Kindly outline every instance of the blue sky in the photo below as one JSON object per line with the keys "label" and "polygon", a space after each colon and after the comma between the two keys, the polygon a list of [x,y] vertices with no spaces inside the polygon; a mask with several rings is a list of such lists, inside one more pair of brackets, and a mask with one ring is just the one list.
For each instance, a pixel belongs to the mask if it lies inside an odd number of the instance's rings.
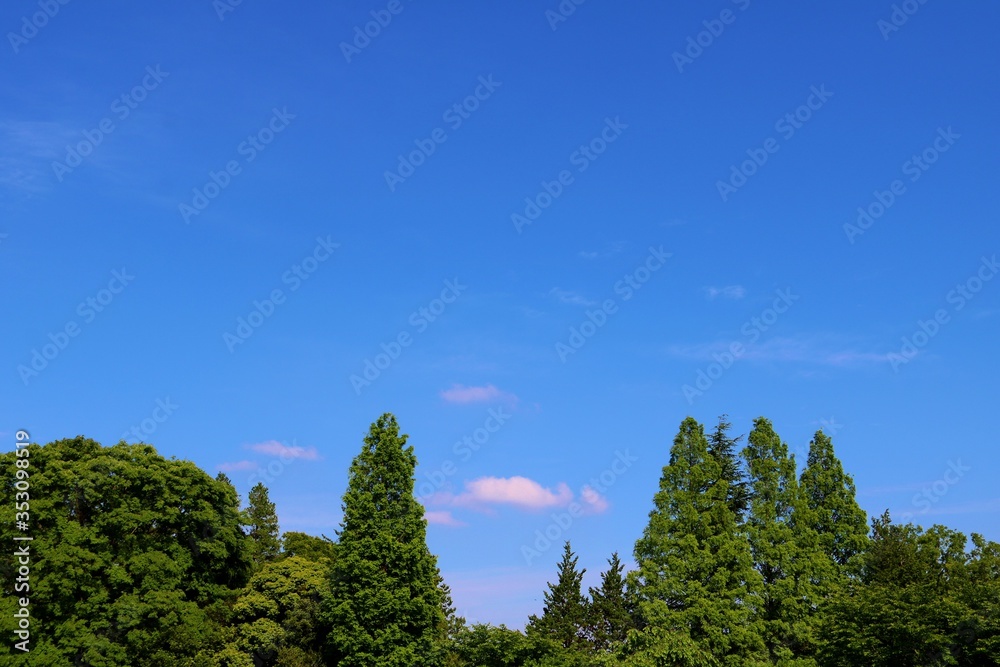
{"label": "blue sky", "polygon": [[[429,512],[429,542],[467,618],[518,626],[538,611],[563,539],[571,539],[592,585],[614,549],[630,560],[678,424],[689,413],[707,424],[726,411],[740,434],[764,414],[802,461],[811,435],[824,427],[858,486],[861,505],[1000,539],[996,408],[1000,309],[997,160],[1000,147],[995,4],[848,2],[779,7],[746,0],[632,8],[591,0],[562,15],[557,2],[448,6],[401,1],[299,6],[248,0],[234,6],[206,0],[167,7],[46,1],[4,3],[0,111],[0,307],[4,316],[0,432],[9,440],[22,427],[39,443],[83,433],[105,444],[140,438],[212,472],[225,468],[243,495],[264,472],[284,529],[334,535],[348,466],[372,420],[391,410],[416,449]],[[525,556],[546,529],[557,538],[550,549]]]}

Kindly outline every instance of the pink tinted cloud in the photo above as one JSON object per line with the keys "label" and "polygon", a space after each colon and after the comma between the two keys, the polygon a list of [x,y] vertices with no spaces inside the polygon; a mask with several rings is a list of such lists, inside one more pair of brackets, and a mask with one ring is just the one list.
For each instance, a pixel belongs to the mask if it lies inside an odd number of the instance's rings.
{"label": "pink tinted cloud", "polygon": [[483,386],[466,386],[459,384],[454,384],[450,389],[440,392],[441,397],[447,402],[461,404],[479,403],[495,401],[500,401],[511,404],[519,402],[518,396],[503,391],[491,384]]}
{"label": "pink tinted cloud", "polygon": [[509,478],[485,477],[465,482],[465,491],[452,499],[453,504],[461,506],[474,506],[488,504],[508,504],[527,509],[534,510],[567,505],[573,500],[572,490],[564,483],[559,483],[554,491],[531,479],[519,476],[514,476]]}
{"label": "pink tinted cloud", "polygon": [[263,442],[250,445],[246,447],[255,452],[267,455],[290,459],[319,460],[320,456],[314,447],[306,448],[294,445],[286,445],[280,442],[273,440]]}
{"label": "pink tinted cloud", "polygon": [[440,525],[452,527],[463,527],[468,525],[456,519],[450,511],[426,511],[424,517],[429,524]]}
{"label": "pink tinted cloud", "polygon": [[581,498],[586,509],[589,513],[600,514],[605,512],[609,506],[607,499],[589,485],[587,485],[581,488]]}

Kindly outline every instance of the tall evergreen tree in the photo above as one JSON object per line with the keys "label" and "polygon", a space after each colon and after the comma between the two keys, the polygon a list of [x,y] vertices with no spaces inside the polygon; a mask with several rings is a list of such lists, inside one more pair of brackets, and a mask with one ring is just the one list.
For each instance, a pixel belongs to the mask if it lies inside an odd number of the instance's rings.
{"label": "tall evergreen tree", "polygon": [[754,571],[748,545],[737,529],[737,521],[727,501],[728,485],[718,483],[721,477],[719,461],[710,454],[702,425],[689,416],[682,424],[671,449],[669,464],[664,468],[647,527],[634,548],[639,570],[629,573],[629,583],[637,595],[647,638],[638,637],[629,644],[659,656],[683,656],[690,664],[747,666],[761,664],[766,654],[760,635],[753,623],[748,601],[759,589],[759,575]]}
{"label": "tall evergreen tree", "polygon": [[591,645],[598,651],[607,652],[626,640],[627,631],[635,627],[636,610],[623,575],[624,567],[616,551],[608,561],[609,567],[601,576],[601,585],[597,588],[590,588],[591,602],[589,608],[588,634]]}
{"label": "tall evergreen tree", "polygon": [[587,601],[582,592],[582,578],[587,569],[577,570],[578,557],[573,554],[569,540],[564,544],[563,557],[559,564],[556,583],[549,583],[549,590],[545,592],[543,612],[541,617],[533,615],[529,618],[528,629],[529,634],[536,633],[554,640],[567,649],[582,648],[586,645],[585,628],[587,617]]}
{"label": "tall evergreen tree", "polygon": [[268,490],[262,483],[258,482],[250,491],[248,497],[248,505],[245,515],[245,522],[249,529],[249,534],[252,544],[254,561],[258,568],[277,559],[281,551],[281,542],[275,504],[270,501]]}
{"label": "tall evergreen tree", "polygon": [[855,487],[852,477],[844,472],[841,462],[835,455],[831,438],[818,430],[811,442],[806,466],[801,475],[801,486],[809,513],[807,519],[811,528],[816,531],[823,549],[837,565],[844,567],[865,550],[868,544],[867,513],[857,504]]}
{"label": "tall evergreen tree", "polygon": [[815,534],[801,517],[806,505],[798,485],[794,457],[789,455],[786,445],[775,432],[770,421],[762,417],[755,420],[744,451],[752,494],[746,529],[756,569],[761,575],[763,586],[758,612],[771,658],[776,664],[793,664],[796,659],[808,660],[816,650],[810,619],[820,596],[812,584],[826,566]]}
{"label": "tall evergreen tree", "polygon": [[436,667],[441,664],[445,622],[436,560],[427,547],[424,511],[413,495],[416,458],[412,446],[406,446],[407,435],[400,435],[396,418],[387,412],[372,425],[360,453],[352,462],[343,503],[343,513],[336,558],[331,567],[331,592],[324,606],[323,620],[329,630],[324,654],[329,664],[345,667]]}
{"label": "tall evergreen tree", "polygon": [[709,453],[719,461],[721,479],[728,484],[727,495],[727,501],[738,523],[742,523],[750,501],[749,483],[736,447],[743,436],[732,437],[728,434],[732,426],[728,419],[728,415],[723,414],[719,417],[716,429],[708,436],[709,446]]}

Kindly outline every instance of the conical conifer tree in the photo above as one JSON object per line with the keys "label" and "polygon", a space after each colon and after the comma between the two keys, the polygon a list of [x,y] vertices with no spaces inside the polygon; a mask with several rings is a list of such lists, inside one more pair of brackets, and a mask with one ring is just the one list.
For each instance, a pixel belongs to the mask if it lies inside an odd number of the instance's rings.
{"label": "conical conifer tree", "polygon": [[664,468],[647,527],[634,548],[638,570],[629,574],[630,585],[638,598],[641,617],[651,640],[631,642],[659,655],[684,655],[695,664],[760,665],[766,654],[762,640],[754,625],[748,601],[759,592],[759,575],[754,571],[747,542],[738,531],[736,519],[727,501],[727,484],[718,482],[722,476],[718,460],[710,454],[702,425],[689,416],[682,424],[671,449],[669,464]]}
{"label": "conical conifer tree", "polygon": [[709,453],[718,460],[720,467],[721,479],[728,484],[727,495],[727,501],[738,523],[742,523],[749,505],[750,492],[749,486],[740,456],[736,448],[742,436],[734,438],[728,434],[732,426],[728,420],[728,416],[724,414],[719,417],[716,429],[708,436],[709,446]]}
{"label": "conical conifer tree", "polygon": [[336,558],[331,568],[331,592],[323,607],[323,619],[329,631],[325,648],[326,662],[341,667],[436,667],[441,664],[446,621],[436,561],[426,545],[426,523],[423,508],[413,496],[416,458],[412,447],[406,445],[407,436],[401,435],[395,417],[387,412],[372,425],[360,453],[352,462],[343,503],[343,517]]}
{"label": "conical conifer tree", "polygon": [[582,592],[582,581],[585,569],[577,571],[578,557],[572,552],[570,541],[564,544],[563,556],[558,567],[557,582],[549,584],[549,590],[545,592],[543,612],[540,617],[533,615],[529,618],[528,633],[537,633],[555,641],[565,648],[584,648],[586,644],[585,628],[587,620],[587,601]]}
{"label": "conical conifer tree", "polygon": [[609,567],[601,576],[601,583],[599,587],[590,589],[591,602],[589,607],[588,634],[591,645],[595,650],[605,652],[624,642],[628,631],[636,626],[635,621],[636,610],[623,575],[624,567],[616,551],[608,561]]}
{"label": "conical conifer tree", "polygon": [[808,519],[811,527],[816,531],[823,549],[838,566],[845,567],[856,557],[865,551],[869,542],[868,535],[867,514],[856,502],[856,490],[852,477],[845,472],[840,461],[835,455],[831,438],[821,431],[817,431],[811,442],[806,466],[802,473],[800,483],[810,515]]}
{"label": "conical conifer tree", "polygon": [[746,528],[755,566],[763,581],[763,590],[757,610],[772,661],[778,664],[795,664],[796,659],[809,660],[816,648],[809,621],[815,610],[819,595],[813,585],[814,580],[829,569],[818,546],[817,536],[801,518],[806,507],[797,479],[794,457],[789,455],[787,446],[775,432],[770,421],[762,417],[756,419],[743,453],[746,460],[752,495]]}
{"label": "conical conifer tree", "polygon": [[275,560],[280,555],[281,545],[279,527],[275,504],[270,501],[268,490],[262,483],[258,482],[250,491],[248,497],[248,507],[245,513],[245,522],[249,529],[249,536],[251,540],[253,559],[258,569],[268,562]]}

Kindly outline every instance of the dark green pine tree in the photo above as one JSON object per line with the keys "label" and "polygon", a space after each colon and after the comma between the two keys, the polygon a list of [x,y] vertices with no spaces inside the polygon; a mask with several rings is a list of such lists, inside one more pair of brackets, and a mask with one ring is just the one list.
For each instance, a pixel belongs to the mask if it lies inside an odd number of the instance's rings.
{"label": "dark green pine tree", "polygon": [[590,588],[591,602],[589,608],[588,637],[594,649],[603,652],[610,651],[625,641],[628,630],[636,627],[635,618],[637,611],[627,588],[623,573],[624,567],[616,551],[608,561],[609,567],[601,576],[601,585],[597,588]]}
{"label": "dark green pine tree", "polygon": [[527,628],[528,634],[537,634],[555,641],[566,649],[583,649],[586,645],[587,600],[582,593],[582,578],[587,569],[577,570],[578,557],[573,554],[569,540],[564,545],[563,557],[559,564],[556,583],[549,583],[549,590],[544,593],[544,604],[542,616],[530,616]]}
{"label": "dark green pine tree", "polygon": [[438,667],[443,659],[445,616],[436,560],[427,547],[424,511],[413,495],[416,458],[412,446],[406,446],[407,435],[400,435],[395,416],[385,413],[371,426],[361,451],[351,464],[347,488],[343,501],[343,513],[336,558],[331,567],[330,594],[323,607],[322,619],[329,632],[324,652],[328,664],[349,667]]}
{"label": "dark green pine tree", "polygon": [[857,556],[865,551],[869,543],[866,512],[857,504],[855,487],[852,477],[844,472],[841,462],[835,455],[831,438],[819,430],[811,442],[806,466],[801,475],[800,483],[809,512],[808,519],[811,528],[818,534],[821,546],[836,564],[844,568]]}
{"label": "dark green pine tree", "polygon": [[[719,461],[709,453],[703,426],[689,416],[681,425],[670,452],[670,460],[663,471],[647,527],[634,548],[638,570],[629,573],[628,581],[638,600],[644,633],[628,643],[651,660],[660,660],[660,656],[683,656],[684,664],[748,666],[765,664],[766,651],[748,603],[759,591],[759,575],[754,571],[749,548],[728,502],[728,485],[722,483]],[[640,654],[632,658],[645,665]]]}
{"label": "dark green pine tree", "polygon": [[722,414],[719,419],[715,429],[708,437],[709,445],[709,453],[718,460],[721,471],[721,479],[728,484],[727,501],[738,523],[742,523],[749,507],[750,497],[749,483],[736,447],[743,436],[732,438],[729,434],[732,425],[728,420],[728,415]]}
{"label": "dark green pine tree", "polygon": [[281,550],[281,544],[279,528],[275,505],[269,498],[268,489],[259,481],[250,491],[248,497],[248,506],[245,512],[244,522],[249,528],[248,536],[251,538],[253,559],[258,569],[268,562],[272,562],[279,557]]}
{"label": "dark green pine tree", "polygon": [[760,574],[764,584],[758,607],[758,618],[762,623],[764,635],[772,661],[778,664],[794,665],[798,659],[807,664],[816,650],[816,639],[813,635],[813,614],[821,596],[813,583],[831,570],[819,547],[817,536],[801,518],[805,509],[805,502],[798,484],[794,457],[789,455],[786,445],[775,432],[770,421],[762,417],[756,419],[743,454],[746,460],[751,490],[751,500],[746,529],[756,569]]}

